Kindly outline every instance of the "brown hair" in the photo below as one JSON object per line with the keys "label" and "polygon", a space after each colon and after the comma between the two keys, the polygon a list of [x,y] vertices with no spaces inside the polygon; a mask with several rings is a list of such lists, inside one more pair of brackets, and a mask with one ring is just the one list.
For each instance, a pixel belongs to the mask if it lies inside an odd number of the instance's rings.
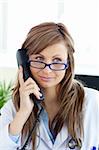
{"label": "brown hair", "polygon": [[[62,81],[61,80],[60,87],[58,96],[58,100],[60,103],[60,108],[58,113],[55,117],[52,123],[52,128],[53,128],[56,135],[60,132],[61,128],[62,128],[63,124],[66,124],[69,134],[75,139],[79,142],[79,136],[82,136],[83,134],[83,115],[82,110],[84,98],[84,92],[83,85],[74,79],[74,59],[73,54],[75,50],[74,51],[74,47],[73,40],[64,24],[60,23],[47,22],[38,25],[32,28],[31,29],[28,34],[26,39],[22,46],[22,48],[24,48],[28,50],[27,53],[28,55],[35,54],[40,52],[47,47],[54,44],[58,43],[62,41],[64,42],[68,50],[68,60],[69,66]],[[25,124],[23,128],[22,135],[26,135],[30,130],[32,127],[33,121],[36,117],[37,112],[35,108],[34,110],[29,117]],[[19,93],[19,82],[18,82],[14,89],[13,93],[14,103],[16,109],[18,112],[20,100]],[[32,135],[33,150],[34,150],[35,145],[35,141],[36,133]],[[54,122],[55,124],[55,126],[53,126]]]}

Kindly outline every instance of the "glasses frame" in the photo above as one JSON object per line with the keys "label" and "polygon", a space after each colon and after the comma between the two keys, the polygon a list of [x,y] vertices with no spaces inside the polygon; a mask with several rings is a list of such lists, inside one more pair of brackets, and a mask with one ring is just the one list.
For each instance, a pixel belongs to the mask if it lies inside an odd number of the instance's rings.
{"label": "glasses frame", "polygon": [[[66,70],[68,67],[68,63],[59,63],[55,62],[47,64],[47,63],[40,61],[30,60],[28,61],[29,65],[30,66],[37,69],[42,69],[46,68],[47,65],[51,70],[56,71]],[[45,65],[43,68],[41,68],[35,67],[31,65],[31,62],[38,62]],[[64,68],[62,69],[56,69],[50,68],[52,67],[50,66],[56,64],[63,64],[64,66]]]}

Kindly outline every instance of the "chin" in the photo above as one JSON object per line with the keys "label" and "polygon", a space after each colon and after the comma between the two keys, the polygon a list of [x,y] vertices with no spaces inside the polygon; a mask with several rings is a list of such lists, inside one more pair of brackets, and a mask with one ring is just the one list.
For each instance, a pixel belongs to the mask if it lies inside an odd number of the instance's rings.
{"label": "chin", "polygon": [[43,88],[49,88],[57,86],[55,85],[57,84],[45,83],[40,82],[40,86]]}
{"label": "chin", "polygon": [[48,84],[41,84],[40,83],[41,87],[45,88],[49,88],[53,86],[54,85]]}

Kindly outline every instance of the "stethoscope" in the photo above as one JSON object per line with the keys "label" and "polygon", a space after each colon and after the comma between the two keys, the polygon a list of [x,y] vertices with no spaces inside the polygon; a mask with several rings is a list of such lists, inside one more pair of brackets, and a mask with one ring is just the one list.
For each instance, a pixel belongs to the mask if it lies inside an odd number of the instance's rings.
{"label": "stethoscope", "polygon": [[75,139],[71,138],[70,140],[69,138],[68,145],[69,149],[75,149],[77,146],[80,150],[82,146],[82,142],[80,138],[79,141],[79,145],[78,143]]}

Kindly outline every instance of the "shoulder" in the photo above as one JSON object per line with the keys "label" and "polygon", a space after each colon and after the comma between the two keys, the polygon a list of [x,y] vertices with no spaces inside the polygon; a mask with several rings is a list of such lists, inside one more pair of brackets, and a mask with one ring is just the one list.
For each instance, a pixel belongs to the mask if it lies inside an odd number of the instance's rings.
{"label": "shoulder", "polygon": [[98,137],[99,129],[99,91],[89,88],[84,88],[85,92],[84,107],[83,106],[84,110],[83,108],[84,120],[84,143],[85,147],[90,147],[90,148],[96,145],[96,147],[98,147],[99,141],[99,135]]}
{"label": "shoulder", "polygon": [[90,105],[93,104],[98,106],[99,108],[99,91],[94,89],[85,87],[84,89],[85,93],[85,103],[90,104]]}
{"label": "shoulder", "polygon": [[6,125],[10,123],[12,121],[16,114],[16,111],[12,100],[8,100],[2,108],[1,107],[0,114],[1,112],[0,119],[0,128],[2,128]]}
{"label": "shoulder", "polygon": [[87,116],[91,116],[92,115],[94,117],[98,116],[99,118],[99,91],[96,90],[91,88],[84,88],[85,94],[84,106],[83,109],[84,107],[84,112]]}
{"label": "shoulder", "polygon": [[1,109],[0,112],[1,110],[1,114],[6,114],[7,112],[7,114],[11,113],[13,116],[16,112],[12,99],[11,99],[7,101]]}
{"label": "shoulder", "polygon": [[99,91],[95,89],[86,87],[84,87],[85,94],[88,95],[90,94],[96,96],[94,95],[98,95],[99,97]]}

